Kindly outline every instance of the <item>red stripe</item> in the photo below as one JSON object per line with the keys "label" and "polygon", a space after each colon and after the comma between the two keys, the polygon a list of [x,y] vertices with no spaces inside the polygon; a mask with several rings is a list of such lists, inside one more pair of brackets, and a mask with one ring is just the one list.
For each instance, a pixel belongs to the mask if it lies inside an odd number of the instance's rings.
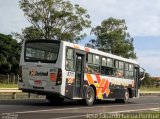
{"label": "red stripe", "polygon": [[105,83],[105,84],[101,92],[104,93],[105,93],[106,89],[109,88],[109,83],[107,79]]}
{"label": "red stripe", "polygon": [[85,46],[85,51],[88,52],[90,52],[90,49],[86,47]]}
{"label": "red stripe", "polygon": [[96,77],[98,84],[101,82],[100,75],[96,75]]}

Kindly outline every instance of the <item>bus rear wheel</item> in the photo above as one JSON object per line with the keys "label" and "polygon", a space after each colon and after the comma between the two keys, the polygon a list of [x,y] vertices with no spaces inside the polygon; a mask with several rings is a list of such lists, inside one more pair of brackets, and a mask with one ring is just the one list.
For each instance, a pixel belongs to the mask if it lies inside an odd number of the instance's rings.
{"label": "bus rear wheel", "polygon": [[95,94],[94,89],[90,86],[86,89],[85,98],[85,103],[89,106],[93,105],[93,104],[95,100]]}
{"label": "bus rear wheel", "polygon": [[128,103],[129,101],[129,96],[130,98],[129,93],[129,92],[130,91],[126,90],[124,96],[125,94],[124,99],[115,99],[116,102],[123,103]]}

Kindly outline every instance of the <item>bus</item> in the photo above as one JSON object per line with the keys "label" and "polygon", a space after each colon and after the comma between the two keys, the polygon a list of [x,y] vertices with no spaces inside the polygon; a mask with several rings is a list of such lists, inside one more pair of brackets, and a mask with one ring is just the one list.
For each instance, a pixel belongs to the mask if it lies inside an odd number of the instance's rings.
{"label": "bus", "polygon": [[136,61],[118,56],[87,47],[63,41],[40,39],[38,40],[28,40],[23,42],[22,47],[20,60],[19,77],[19,89],[25,92],[38,94],[42,95],[46,95],[46,99],[47,99],[52,103],[60,103],[64,101],[64,99],[79,100],[83,101],[89,106],[93,104],[97,100],[115,99],[115,101],[127,103],[130,98],[134,98],[138,97],[139,93],[140,83],[144,76],[140,75],[140,67]]}

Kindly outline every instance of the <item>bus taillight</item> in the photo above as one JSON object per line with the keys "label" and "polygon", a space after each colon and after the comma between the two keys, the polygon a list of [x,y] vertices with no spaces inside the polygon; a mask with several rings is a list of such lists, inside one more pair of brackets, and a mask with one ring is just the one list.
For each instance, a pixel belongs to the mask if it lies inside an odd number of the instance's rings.
{"label": "bus taillight", "polygon": [[19,78],[19,82],[20,82],[24,81],[22,79],[22,66],[19,66],[19,72],[18,70]]}
{"label": "bus taillight", "polygon": [[56,74],[54,73],[50,73],[50,81],[55,81],[56,79]]}
{"label": "bus taillight", "polygon": [[56,85],[61,85],[62,83],[62,71],[63,70],[59,69],[58,70],[57,76]]}

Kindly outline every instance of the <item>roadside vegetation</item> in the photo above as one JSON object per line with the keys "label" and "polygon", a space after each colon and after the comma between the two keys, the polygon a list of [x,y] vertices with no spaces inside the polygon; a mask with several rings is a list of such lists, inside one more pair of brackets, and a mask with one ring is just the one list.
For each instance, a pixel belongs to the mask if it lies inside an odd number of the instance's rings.
{"label": "roadside vegetation", "polygon": [[0,88],[18,88],[18,84],[0,84]]}
{"label": "roadside vegetation", "polygon": [[160,87],[156,87],[152,86],[153,87],[147,87],[141,86],[140,90],[143,91],[159,91],[160,93]]}
{"label": "roadside vegetation", "polygon": [[156,78],[152,77],[151,77],[149,73],[146,73],[145,76],[144,80],[142,80],[140,89],[142,90],[140,91],[160,91],[160,81],[156,80]]}

